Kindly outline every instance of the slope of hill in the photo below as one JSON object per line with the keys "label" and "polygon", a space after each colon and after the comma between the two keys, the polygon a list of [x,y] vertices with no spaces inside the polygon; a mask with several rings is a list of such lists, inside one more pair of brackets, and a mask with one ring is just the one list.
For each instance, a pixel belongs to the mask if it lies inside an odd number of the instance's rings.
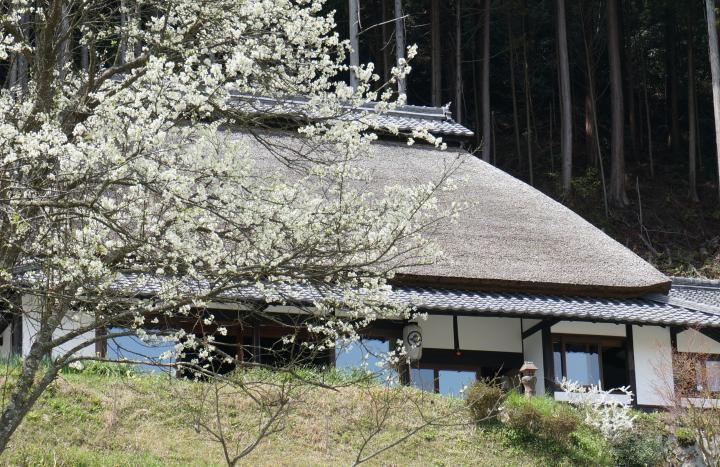
{"label": "slope of hill", "polygon": [[[580,451],[557,450],[541,443],[515,440],[500,427],[477,427],[469,421],[462,400],[422,393],[412,388],[401,388],[387,399],[378,386],[345,387],[338,391],[316,388],[302,390],[296,397],[292,411],[280,431],[264,440],[241,464],[256,465],[352,465],[365,435],[371,431],[377,412],[369,409],[390,400],[392,409],[382,432],[369,443],[367,454],[399,440],[423,422],[416,408],[421,403],[425,417],[437,418],[441,426],[428,427],[370,460],[369,465],[572,465],[587,463],[587,447]],[[12,440],[9,450],[0,458],[0,462],[11,465],[219,465],[225,464],[222,447],[198,427],[194,417],[203,383],[181,382],[168,376],[150,375],[119,376],[111,375],[64,374],[29,415]],[[246,397],[237,396],[225,409],[231,419],[232,435],[243,445],[251,440],[250,434],[257,428],[256,411]]]}

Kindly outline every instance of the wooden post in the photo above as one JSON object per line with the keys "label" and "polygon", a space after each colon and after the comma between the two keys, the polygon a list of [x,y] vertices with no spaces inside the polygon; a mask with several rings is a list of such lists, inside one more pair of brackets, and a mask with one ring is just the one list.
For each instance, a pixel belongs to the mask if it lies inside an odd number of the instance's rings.
{"label": "wooden post", "polygon": [[634,350],[633,327],[631,324],[626,324],[626,348],[628,376],[629,385],[634,397],[633,402],[632,400],[633,405],[637,405],[637,389],[634,356]]}
{"label": "wooden post", "polygon": [[541,330],[544,375],[545,383],[545,393],[553,397],[555,377],[554,360],[552,342],[551,329],[548,325]]}

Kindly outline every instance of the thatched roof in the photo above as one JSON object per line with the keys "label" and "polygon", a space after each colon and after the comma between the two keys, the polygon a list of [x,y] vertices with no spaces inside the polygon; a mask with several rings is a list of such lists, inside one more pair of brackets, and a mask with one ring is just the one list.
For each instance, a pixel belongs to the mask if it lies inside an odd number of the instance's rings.
{"label": "thatched roof", "polygon": [[[465,177],[458,190],[443,194],[442,202],[467,201],[473,204],[453,223],[448,221],[438,226],[431,234],[440,244],[445,254],[444,258],[436,264],[405,269],[398,279],[404,283],[479,290],[513,290],[531,293],[572,294],[595,296],[639,296],[649,292],[667,292],[671,281],[641,258],[561,204],[519,180],[466,152],[458,149],[439,150],[426,146],[387,142],[373,144],[376,157],[364,163],[374,176],[370,190],[381,193],[385,186],[400,184],[415,184],[437,179],[447,167],[459,159],[461,163],[454,178]],[[252,156],[265,168],[272,157],[264,146],[250,138]],[[264,136],[280,146],[293,146],[296,138],[285,132]]]}

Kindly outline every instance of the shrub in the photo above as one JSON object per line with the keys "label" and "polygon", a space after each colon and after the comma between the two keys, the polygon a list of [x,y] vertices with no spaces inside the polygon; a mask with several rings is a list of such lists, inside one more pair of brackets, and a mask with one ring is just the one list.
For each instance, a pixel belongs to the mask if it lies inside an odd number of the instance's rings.
{"label": "shrub", "polygon": [[478,422],[496,417],[499,409],[505,397],[505,393],[497,382],[493,380],[478,380],[467,391],[466,400],[466,404],[474,421]]}
{"label": "shrub", "polygon": [[624,431],[614,439],[612,445],[616,464],[623,466],[653,466],[665,464],[665,447],[664,438],[667,433],[663,422],[654,414],[641,414],[636,417],[633,429]]}
{"label": "shrub", "polygon": [[675,432],[675,434],[677,441],[680,446],[687,447],[695,445],[696,441],[694,431],[684,427],[678,427]]}
{"label": "shrub", "polygon": [[541,396],[529,398],[512,390],[507,397],[501,409],[501,419],[509,426],[515,429],[525,431],[539,437],[564,444],[570,440],[570,435],[580,424],[580,418],[578,412],[570,405],[558,402],[547,396]]}

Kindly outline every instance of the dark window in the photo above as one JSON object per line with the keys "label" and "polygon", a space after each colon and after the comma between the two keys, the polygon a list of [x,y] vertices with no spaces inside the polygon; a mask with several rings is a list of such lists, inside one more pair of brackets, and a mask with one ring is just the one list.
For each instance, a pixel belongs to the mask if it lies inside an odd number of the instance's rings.
{"label": "dark window", "polygon": [[628,373],[626,340],[622,338],[578,335],[553,335],[553,352],[556,382],[560,382],[564,378],[583,385],[593,385],[600,384],[605,390],[629,385]]}

